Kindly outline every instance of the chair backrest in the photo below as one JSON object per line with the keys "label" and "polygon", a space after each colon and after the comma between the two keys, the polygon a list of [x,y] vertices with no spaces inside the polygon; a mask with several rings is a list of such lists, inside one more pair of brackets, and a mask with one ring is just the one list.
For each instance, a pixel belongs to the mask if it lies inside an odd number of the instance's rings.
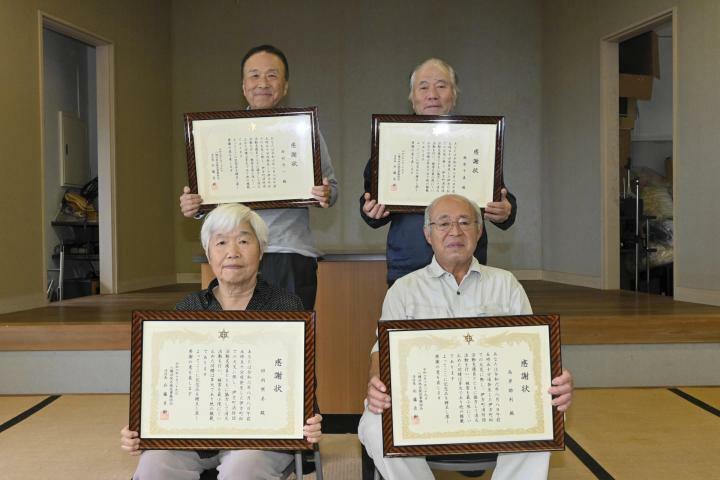
{"label": "chair backrest", "polygon": [[497,458],[497,454],[468,454],[465,455],[430,456],[426,458],[429,467],[433,470],[460,471],[465,472],[489,470],[495,468]]}
{"label": "chair backrest", "polygon": [[[302,478],[303,473],[309,473],[315,471],[317,480],[323,480],[322,469],[322,464],[319,450],[316,448],[307,460],[313,464],[309,469],[303,466],[303,451],[294,452],[294,461],[290,463],[281,476],[281,480],[287,480],[294,472],[297,479],[298,478]],[[217,480],[217,469],[211,469],[203,472],[199,480]]]}
{"label": "chair backrest", "polygon": [[[429,467],[433,470],[467,472],[480,472],[495,468],[497,459],[497,454],[469,454],[465,455],[430,456],[425,458]],[[374,470],[374,480],[383,480],[377,469]]]}

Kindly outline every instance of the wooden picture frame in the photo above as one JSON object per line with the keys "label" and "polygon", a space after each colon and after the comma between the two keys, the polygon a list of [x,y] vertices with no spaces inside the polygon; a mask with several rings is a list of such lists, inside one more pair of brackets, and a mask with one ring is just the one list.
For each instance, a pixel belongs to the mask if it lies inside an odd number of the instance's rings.
{"label": "wooden picture frame", "polygon": [[[306,419],[314,415],[315,393],[315,312],[305,311],[134,311],[132,321],[130,404],[129,421],[130,429],[139,433],[140,449],[242,449],[307,450],[311,448],[302,434]],[[302,359],[303,365],[294,364],[293,359]]]}
{"label": "wooden picture frame", "polygon": [[490,201],[500,201],[503,184],[503,150],[505,119],[501,116],[459,116],[374,114],[372,118],[371,177],[371,196],[392,213],[421,213],[434,198],[447,193],[461,194],[476,202],[482,209]]}
{"label": "wooden picture frame", "polygon": [[551,405],[551,397],[547,392],[552,379],[562,374],[559,315],[521,315],[515,316],[440,319],[391,320],[379,322],[380,377],[392,399],[392,406],[383,413],[382,422],[384,456],[411,456],[564,450],[564,415]]}
{"label": "wooden picture frame", "polygon": [[317,107],[185,113],[184,120],[188,181],[191,193],[201,193],[204,203],[200,208],[200,212],[208,212],[221,203],[242,203],[253,209],[280,208],[298,208],[319,205],[318,201],[309,195],[313,186],[322,184],[321,158],[317,114]]}

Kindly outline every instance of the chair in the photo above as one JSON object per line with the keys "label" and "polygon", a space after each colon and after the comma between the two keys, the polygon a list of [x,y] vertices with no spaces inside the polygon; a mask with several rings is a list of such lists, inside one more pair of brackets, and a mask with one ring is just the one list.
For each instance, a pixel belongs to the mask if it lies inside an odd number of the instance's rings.
{"label": "chair", "polygon": [[[294,462],[291,462],[283,473],[281,479],[286,480],[290,477],[294,472],[297,480],[302,479],[305,473],[311,473],[315,471],[317,480],[323,480],[322,464],[319,449],[315,448],[310,456],[310,452],[297,451],[294,455]],[[200,480],[217,480],[217,470],[213,469],[207,470],[201,475]],[[309,455],[304,456],[305,452]]]}
{"label": "chair", "polygon": [[[323,480],[323,472],[319,446],[315,444],[312,450],[298,451],[294,452],[294,462],[291,462],[281,476],[281,480],[287,480],[294,471],[296,475],[296,480],[301,480],[304,474],[316,472],[316,480]],[[211,470],[207,470],[201,475],[200,480],[217,480],[217,469]],[[319,412],[319,406],[316,399],[314,405],[315,412]]]}
{"label": "chair", "polygon": [[475,477],[482,475],[485,470],[489,470],[495,467],[497,459],[497,454],[469,454],[465,455],[427,456],[428,464],[432,470],[449,471],[456,471],[461,472],[464,476]]}
{"label": "chair", "polygon": [[[497,458],[497,454],[467,454],[465,455],[456,455],[430,456],[426,457],[427,463],[432,470],[449,471],[456,471],[468,477],[476,477],[482,475],[485,471],[495,467]],[[363,445],[362,450],[362,462],[363,480],[382,480],[382,477],[374,465]],[[373,472],[371,477],[368,472]]]}

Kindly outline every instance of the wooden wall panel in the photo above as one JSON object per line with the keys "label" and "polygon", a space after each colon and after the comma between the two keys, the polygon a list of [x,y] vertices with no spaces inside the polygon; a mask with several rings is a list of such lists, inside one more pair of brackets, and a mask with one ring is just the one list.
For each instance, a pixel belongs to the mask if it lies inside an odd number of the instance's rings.
{"label": "wooden wall panel", "polygon": [[375,339],[375,331],[386,290],[386,266],[384,261],[369,261],[357,262],[347,261],[331,262],[319,262],[318,277],[318,293],[316,303],[317,318],[316,337],[317,392],[318,402],[323,413],[362,413],[367,384],[370,350]]}

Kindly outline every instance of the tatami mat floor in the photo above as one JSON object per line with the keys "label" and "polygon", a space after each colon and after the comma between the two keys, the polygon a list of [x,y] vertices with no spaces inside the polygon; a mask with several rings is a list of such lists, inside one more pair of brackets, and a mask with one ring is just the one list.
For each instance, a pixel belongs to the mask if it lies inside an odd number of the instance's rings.
{"label": "tatami mat floor", "polygon": [[[655,388],[633,389],[581,389],[576,391],[574,404],[567,416],[566,430],[574,447],[552,454],[550,478],[559,480],[610,479],[719,479],[720,473],[717,462],[720,457],[720,387],[694,388],[677,390]],[[63,395],[56,399],[40,396],[0,396],[0,478],[8,480],[47,479],[83,479],[126,480],[130,478],[137,461],[119,450],[119,430],[128,421],[128,397],[124,395]],[[325,435],[321,446],[325,476],[329,480],[360,479],[359,444],[355,435]],[[438,472],[437,479],[454,480],[465,478],[456,473]],[[17,417],[45,400],[47,405],[33,413]],[[488,472],[481,478],[488,479],[492,475]]]}

